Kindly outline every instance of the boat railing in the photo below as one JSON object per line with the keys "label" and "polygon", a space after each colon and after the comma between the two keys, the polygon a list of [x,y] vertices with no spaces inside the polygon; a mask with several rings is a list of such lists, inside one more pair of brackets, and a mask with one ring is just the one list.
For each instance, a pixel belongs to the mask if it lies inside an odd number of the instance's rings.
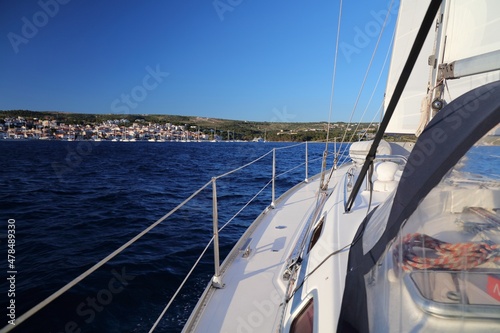
{"label": "boat railing", "polygon": [[[274,208],[276,190],[275,183],[276,179],[301,167],[305,167],[305,176],[304,181],[308,182],[308,165],[312,162],[323,159],[322,156],[309,161],[308,154],[308,142],[293,145],[282,147],[277,147],[244,165],[220,175],[213,177],[205,184],[195,191],[188,197],[173,209],[128,241],[58,290],[16,319],[16,325],[7,325],[0,330],[0,333],[9,332],[18,326],[53,301],[97,270],[152,230],[175,213],[203,191],[211,185],[212,189],[212,202],[213,234],[211,238],[204,248],[167,304],[154,324],[149,332],[153,332],[156,327],[170,307],[212,244],[214,249],[214,268],[215,272],[212,282],[215,287],[222,287],[219,253],[219,233],[247,207],[271,184],[271,202],[268,208],[270,209]],[[217,197],[217,181],[222,178],[246,168],[264,158],[272,153],[272,177],[260,190],[221,227],[219,227],[219,216],[217,208],[218,204]],[[276,173],[276,152],[279,150],[294,148],[301,145],[305,145],[305,161],[279,174]]]}
{"label": "boat railing", "polygon": [[216,177],[213,177],[211,181],[213,194],[212,196],[213,200],[212,206],[213,212],[213,231],[214,253],[214,267],[215,273],[212,280],[212,285],[217,288],[223,288],[223,283],[221,279],[220,266],[219,243],[219,232],[223,229],[251,203],[256,197],[255,196],[246,204],[225,224],[219,229],[218,222],[218,213],[217,188],[216,184],[217,180],[247,167],[268,155],[272,152],[272,175],[271,180],[256,194],[258,195],[270,184],[272,185],[271,192],[271,202],[269,206],[271,208],[275,208],[275,195],[276,191],[275,182],[277,178],[295,170],[300,167],[305,165],[305,176],[304,180],[308,181],[308,148],[307,150],[308,145],[306,141],[305,146],[305,160],[304,162],[285,171],[278,175],[276,175],[276,150],[295,148],[303,143],[284,147],[274,148],[269,152],[243,166]]}

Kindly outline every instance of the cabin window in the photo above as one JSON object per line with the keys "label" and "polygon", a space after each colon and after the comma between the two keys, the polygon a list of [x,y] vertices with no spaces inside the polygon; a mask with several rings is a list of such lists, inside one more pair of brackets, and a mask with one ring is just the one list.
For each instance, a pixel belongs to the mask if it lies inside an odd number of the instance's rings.
{"label": "cabin window", "polygon": [[323,227],[325,219],[325,216],[322,216],[320,220],[316,225],[313,231],[312,238],[311,236],[311,241],[309,246],[309,250],[307,251],[310,251],[317,242],[319,240]]}
{"label": "cabin window", "polygon": [[300,312],[293,321],[291,327],[290,333],[313,333],[314,310],[313,299],[310,299],[307,304]]}

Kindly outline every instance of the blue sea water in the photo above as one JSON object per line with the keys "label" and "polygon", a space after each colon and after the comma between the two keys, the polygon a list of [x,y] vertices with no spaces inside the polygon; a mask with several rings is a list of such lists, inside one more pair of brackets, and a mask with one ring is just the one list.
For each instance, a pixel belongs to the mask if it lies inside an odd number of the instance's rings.
{"label": "blue sea water", "polygon": [[[3,310],[1,326],[7,325],[8,288],[7,231],[9,218],[15,220],[15,268],[17,272],[15,283],[15,312],[18,317],[129,240],[179,204],[211,179],[247,163],[272,150],[292,145],[288,143],[154,143],[23,141],[5,141],[0,143],[0,167],[2,176],[0,186],[1,223],[0,246],[6,257],[1,264],[0,303]],[[151,327],[211,237],[212,229],[212,194],[210,185],[184,207],[94,273],[17,328],[13,332],[148,332]],[[221,225],[229,219],[272,178],[272,153],[247,168],[217,181],[219,220]],[[159,326],[156,332],[179,332],[213,273],[213,257],[210,249]],[[225,255],[239,238],[245,229],[271,201],[271,189],[269,185],[256,200],[224,229],[221,235],[221,255]],[[277,175],[304,162],[305,144],[293,148],[276,150]],[[277,195],[305,178],[304,165],[276,179]],[[309,163],[309,176],[320,172],[320,159],[325,144],[308,144]]]}
{"label": "blue sea water", "polygon": [[[128,241],[179,204],[211,179],[258,158],[276,148],[277,175],[299,164],[295,171],[279,176],[276,181],[277,196],[304,178],[305,145],[284,149],[292,143],[194,143],[14,141],[0,141],[0,217],[1,221],[0,244],[5,259],[0,263],[0,306],[3,310],[1,327],[7,324],[8,302],[15,298],[15,312],[18,317]],[[148,332],[211,237],[212,231],[212,194],[210,185],[185,206],[102,267],[17,328],[13,332],[43,333],[124,332]],[[224,224],[270,180],[272,175],[272,153],[239,172],[216,181],[220,225]],[[213,274],[213,254],[209,250],[155,332],[179,332]],[[267,186],[263,193],[227,226],[221,234],[221,257],[227,254],[246,228],[271,201],[271,187]],[[499,147],[484,147],[471,151],[469,158],[472,162],[462,170],[469,172],[478,172],[498,180],[498,165]],[[15,297],[8,296],[7,232],[9,219],[15,220],[15,266],[16,272]],[[320,172],[320,160],[325,144],[308,144],[309,176]]]}

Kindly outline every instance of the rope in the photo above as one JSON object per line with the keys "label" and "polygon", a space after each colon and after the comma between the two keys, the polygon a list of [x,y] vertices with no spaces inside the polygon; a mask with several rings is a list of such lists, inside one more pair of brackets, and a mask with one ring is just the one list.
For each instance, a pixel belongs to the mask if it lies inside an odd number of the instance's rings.
{"label": "rope", "polygon": [[[476,242],[448,243],[423,234],[413,233],[405,236],[400,244],[396,245],[395,254],[397,260],[400,254],[402,256],[400,264],[404,271],[411,271],[415,269],[444,269],[457,271],[470,269],[490,261],[495,262],[500,262],[500,244],[491,245],[485,242]],[[417,248],[423,249],[423,255],[419,255],[415,252]]]}
{"label": "rope", "polygon": [[464,212],[469,212],[474,214],[480,217],[483,222],[469,222],[461,220],[457,221],[457,224],[461,225],[465,231],[475,234],[479,234],[486,231],[492,231],[496,229],[500,229],[500,216],[485,209],[481,207],[468,207]]}

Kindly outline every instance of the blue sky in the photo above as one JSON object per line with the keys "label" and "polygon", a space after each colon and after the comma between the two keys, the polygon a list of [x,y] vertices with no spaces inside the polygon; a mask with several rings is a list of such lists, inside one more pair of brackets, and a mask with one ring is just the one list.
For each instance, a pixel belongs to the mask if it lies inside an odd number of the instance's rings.
{"label": "blue sky", "polygon": [[[0,110],[21,109],[95,113],[171,114],[257,121],[326,121],[328,118],[339,3],[332,0],[295,1],[229,0],[121,0],[98,1],[70,0],[2,0],[0,4]],[[344,0],[340,42],[342,46],[338,61],[332,121],[348,121],[377,38],[376,33],[389,6],[390,0]],[[360,119],[389,45],[396,16],[392,14],[363,97],[353,120]],[[370,121],[380,105],[385,87],[385,76],[363,121]]]}

